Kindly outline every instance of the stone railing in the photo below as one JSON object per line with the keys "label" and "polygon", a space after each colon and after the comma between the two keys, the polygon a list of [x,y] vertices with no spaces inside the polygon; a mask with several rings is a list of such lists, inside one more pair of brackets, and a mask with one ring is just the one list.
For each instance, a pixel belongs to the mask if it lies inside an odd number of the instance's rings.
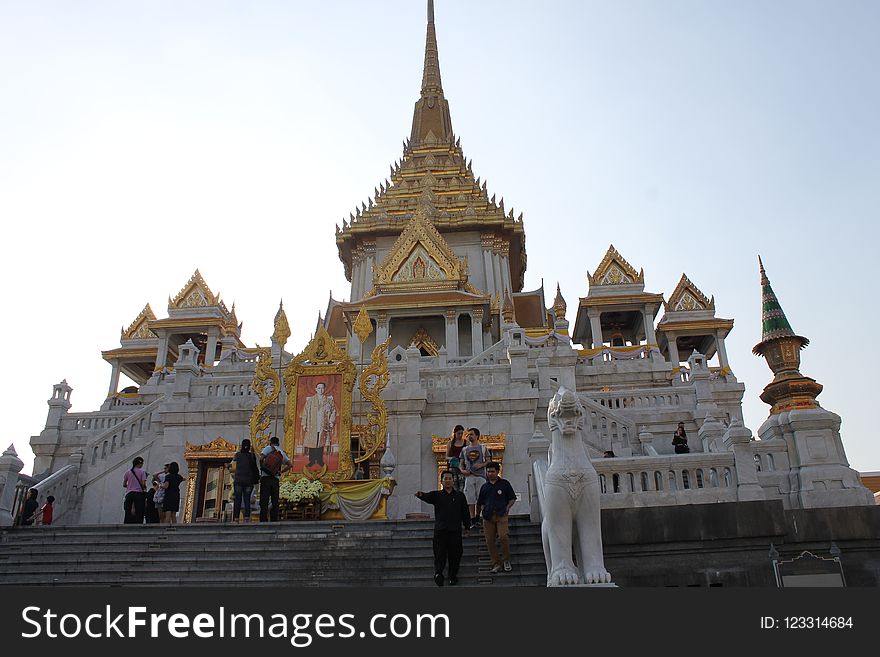
{"label": "stone railing", "polygon": [[[159,399],[151,403],[135,413],[126,417],[123,422],[118,422],[113,426],[90,441],[85,448],[84,455],[85,463],[90,467],[96,466],[100,463],[106,463],[112,456],[124,448],[150,432],[153,412],[158,408],[163,400]],[[99,468],[103,471],[107,470],[106,464]],[[128,448],[125,452],[131,452]]]}
{"label": "stone railing", "polygon": [[609,508],[647,506],[665,506],[719,502],[732,502],[737,500],[737,481],[734,455],[730,453],[715,453],[641,457],[599,459],[592,461],[599,475],[602,506]]}
{"label": "stone railing", "polygon": [[604,407],[614,410],[646,410],[679,409],[683,404],[684,397],[691,401],[692,396],[685,391],[674,389],[664,390],[637,390],[622,392],[599,392],[581,393],[587,395],[593,400]]}
{"label": "stone railing", "polygon": [[207,397],[217,397],[221,398],[232,397],[254,396],[255,394],[251,383],[252,379],[248,379],[248,382],[209,383],[206,387],[206,393]]}
{"label": "stone railing", "polygon": [[450,371],[421,371],[420,376],[421,385],[428,390],[435,390],[450,389],[462,387],[488,387],[498,384],[498,372],[488,367],[475,371],[461,372],[456,368]]}
{"label": "stone railing", "polygon": [[637,441],[637,431],[635,422],[618,414],[614,411],[592,399],[581,394],[580,399],[587,413],[584,429],[587,433],[592,432],[599,440],[599,444],[593,446],[601,450],[610,449],[612,445],[621,445],[627,446],[634,445]]}
{"label": "stone railing", "polygon": [[55,499],[53,506],[53,524],[65,524],[65,520],[69,511],[75,508],[77,500],[77,493],[76,484],[80,466],[71,464],[63,467],[31,487],[39,491],[38,501],[41,507],[47,496],[52,495]]}
{"label": "stone railing", "polygon": [[462,365],[464,367],[484,365],[493,365],[501,363],[508,363],[507,351],[508,345],[506,341],[502,339],[472,358],[466,360]]}
{"label": "stone railing", "polygon": [[121,422],[131,417],[133,413],[136,413],[145,406],[141,404],[137,405],[114,405],[115,411],[103,411],[80,413],[68,413],[62,419],[62,424],[61,428],[63,432],[103,431],[111,429]]}

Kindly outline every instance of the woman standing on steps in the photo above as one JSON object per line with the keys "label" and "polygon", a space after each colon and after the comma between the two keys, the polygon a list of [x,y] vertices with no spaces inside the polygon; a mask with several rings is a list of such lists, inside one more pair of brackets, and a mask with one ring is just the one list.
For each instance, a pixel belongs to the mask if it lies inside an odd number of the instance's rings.
{"label": "woman standing on steps", "polygon": [[172,462],[168,464],[168,473],[162,486],[165,491],[163,502],[163,512],[164,522],[170,524],[175,524],[180,502],[180,494],[179,485],[183,482],[183,478],[179,473],[179,466],[177,462]]}
{"label": "woman standing on steps", "polygon": [[455,490],[462,491],[464,484],[464,478],[461,472],[461,452],[467,443],[463,436],[465,428],[461,425],[456,425],[453,431],[452,437],[447,444],[447,448],[446,453],[448,468],[453,475]]}
{"label": "woman standing on steps", "polygon": [[243,522],[251,522],[251,495],[256,484],[261,480],[255,454],[252,450],[250,439],[246,438],[242,440],[240,449],[233,458],[233,466],[234,470],[233,483],[234,497],[232,522],[238,522],[240,512],[243,508],[244,515]]}

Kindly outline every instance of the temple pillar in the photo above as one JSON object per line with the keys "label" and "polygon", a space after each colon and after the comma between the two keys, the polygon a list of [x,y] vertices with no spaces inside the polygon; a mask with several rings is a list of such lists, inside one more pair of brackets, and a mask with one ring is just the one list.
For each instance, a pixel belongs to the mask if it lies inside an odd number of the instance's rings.
{"label": "temple pillar", "polygon": [[513,282],[511,278],[509,266],[509,258],[504,254],[501,258],[501,263],[502,275],[505,281],[504,286],[510,286],[512,291],[513,286]]}
{"label": "temple pillar", "polygon": [[493,296],[498,289],[498,287],[494,277],[494,273],[491,260],[491,251],[487,248],[484,247],[483,253],[484,259],[484,265],[486,284],[486,291],[489,296]]}
{"label": "temple pillar", "polygon": [[484,351],[482,329],[482,323],[483,313],[482,309],[472,310],[471,312],[472,330],[471,328],[472,346],[472,357],[475,357]]}
{"label": "temple pillar", "polygon": [[110,382],[107,396],[110,397],[114,396],[118,391],[119,380],[120,374],[120,364],[119,360],[114,360],[112,364],[112,369]]}
{"label": "temple pillar", "polygon": [[162,370],[166,365],[169,346],[169,334],[165,331],[161,331],[159,338],[159,343],[157,351],[157,356],[154,370]]}
{"label": "temple pillar", "polygon": [[204,361],[205,368],[213,368],[219,337],[219,329],[215,328],[210,328],[207,334],[206,349]]}
{"label": "temple pillar", "polygon": [[504,290],[509,288],[509,282],[505,282],[501,272],[500,257],[498,253],[493,249],[492,255],[493,271],[500,295],[504,295]]}
{"label": "temple pillar", "polygon": [[657,340],[653,320],[653,316],[649,308],[646,306],[643,310],[643,314],[646,337],[646,341],[648,344],[657,345]]}
{"label": "temple pillar", "polygon": [[673,332],[667,332],[668,345],[669,359],[675,369],[676,368],[680,367],[680,357],[677,346],[677,335]]}
{"label": "temple pillar", "polygon": [[457,358],[459,354],[458,351],[458,329],[457,314],[455,310],[451,309],[445,312],[445,318],[446,342],[447,356],[450,358]]}
{"label": "temple pillar", "polygon": [[725,338],[721,336],[720,332],[716,330],[716,344],[718,355],[720,365],[722,369],[727,368],[729,371],[729,363],[725,343]]}
{"label": "temple pillar", "polygon": [[389,322],[387,312],[377,312],[376,327],[376,344],[382,344],[388,337]]}
{"label": "temple pillar", "polygon": [[594,350],[603,346],[601,323],[600,319],[601,315],[598,311],[588,311],[588,313],[590,320],[592,335],[592,347]]}

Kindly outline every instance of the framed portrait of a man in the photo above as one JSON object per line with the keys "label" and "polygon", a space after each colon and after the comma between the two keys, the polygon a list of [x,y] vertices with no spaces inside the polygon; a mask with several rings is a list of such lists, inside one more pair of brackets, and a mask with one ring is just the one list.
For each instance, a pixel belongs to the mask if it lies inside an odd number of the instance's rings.
{"label": "framed portrait of a man", "polygon": [[299,376],[297,383],[297,403],[295,433],[292,470],[298,472],[304,469],[315,471],[325,467],[329,472],[334,472],[338,469],[339,459],[339,426],[341,418],[340,395],[342,380],[342,374],[329,375]]}
{"label": "framed portrait of a man", "polygon": [[353,469],[350,444],[351,438],[351,399],[357,371],[353,362],[321,326],[314,338],[303,352],[291,360],[284,373],[284,383],[287,393],[284,420],[284,435],[283,444],[291,460],[291,475],[320,479],[343,480],[352,477]]}

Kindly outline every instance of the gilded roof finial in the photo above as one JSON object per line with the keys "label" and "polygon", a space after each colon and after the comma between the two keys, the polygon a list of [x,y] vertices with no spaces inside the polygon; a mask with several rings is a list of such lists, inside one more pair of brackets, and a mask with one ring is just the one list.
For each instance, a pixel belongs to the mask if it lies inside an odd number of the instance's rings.
{"label": "gilded roof finial", "polygon": [[283,300],[280,300],[279,307],[274,319],[274,332],[272,336],[272,340],[277,343],[283,348],[291,334],[291,332],[285,312],[283,308]]}
{"label": "gilded roof finial", "polygon": [[557,319],[564,319],[565,314],[567,309],[567,305],[564,299],[561,294],[561,291],[559,283],[557,283],[557,291],[556,296],[554,300],[553,309]]}

